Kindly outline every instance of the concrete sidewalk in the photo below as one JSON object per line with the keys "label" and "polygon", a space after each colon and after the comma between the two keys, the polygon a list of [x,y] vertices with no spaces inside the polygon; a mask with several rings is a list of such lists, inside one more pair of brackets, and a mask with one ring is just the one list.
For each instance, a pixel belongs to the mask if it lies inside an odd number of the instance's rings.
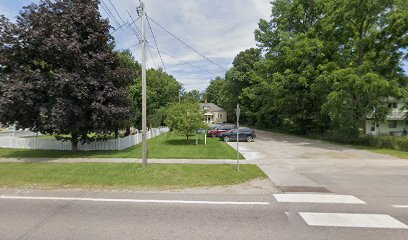
{"label": "concrete sidewalk", "polygon": [[[92,163],[141,163],[142,161],[141,159],[131,158],[0,158],[0,162],[3,163],[9,162],[16,163],[44,162],[53,163],[87,163],[85,162]],[[228,159],[148,159],[148,163],[167,164],[236,164],[237,162],[236,160]],[[249,164],[252,163],[245,160],[241,160],[239,164]]]}

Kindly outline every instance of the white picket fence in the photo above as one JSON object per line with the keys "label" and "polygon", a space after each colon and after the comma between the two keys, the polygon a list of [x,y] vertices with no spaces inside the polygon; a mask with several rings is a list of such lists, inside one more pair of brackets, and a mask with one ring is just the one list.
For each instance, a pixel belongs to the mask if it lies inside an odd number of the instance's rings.
{"label": "white picket fence", "polygon": [[[30,149],[59,150],[71,150],[71,143],[69,142],[58,141],[55,139],[49,139],[38,137],[31,137],[25,138],[14,136],[2,136],[0,139],[0,148],[7,148]],[[112,139],[105,141],[88,143],[84,144],[78,144],[78,149],[82,151],[103,150],[122,150],[138,144],[142,141],[142,133],[136,133],[138,134],[128,136],[123,138]],[[158,128],[154,128],[150,129],[147,133],[147,139],[153,138],[158,136],[169,131],[169,128],[165,127]]]}

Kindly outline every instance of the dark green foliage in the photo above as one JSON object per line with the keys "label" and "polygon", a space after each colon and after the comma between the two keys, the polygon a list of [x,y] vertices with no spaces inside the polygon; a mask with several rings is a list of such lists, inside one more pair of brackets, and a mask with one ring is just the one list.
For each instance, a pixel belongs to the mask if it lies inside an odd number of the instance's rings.
{"label": "dark green foliage", "polygon": [[89,132],[101,133],[107,133],[116,131],[120,128],[128,126],[134,110],[132,106],[129,91],[129,86],[135,77],[135,70],[129,67],[121,55],[113,53],[112,38],[109,34],[109,24],[107,20],[101,18],[98,8],[99,1],[93,0],[78,1],[74,0],[59,0],[55,1],[45,0],[38,4],[32,4],[24,8],[17,18],[17,23],[13,26],[2,18],[0,28],[6,33],[0,40],[0,46],[1,56],[6,56],[6,60],[1,59],[2,70],[0,96],[1,107],[0,112],[0,122],[7,124],[16,123],[20,127],[43,133],[71,134],[74,151],[79,138],[86,139]]}
{"label": "dark green foliage", "polygon": [[181,101],[185,102],[200,103],[203,99],[203,94],[198,90],[193,90],[186,92],[182,92],[181,97]]}
{"label": "dark green foliage", "polygon": [[343,143],[349,143],[353,144],[358,145],[373,147],[380,149],[391,149],[395,150],[408,151],[408,137],[404,136],[373,136],[363,135],[365,136],[360,136],[356,138],[349,142],[344,142],[342,138],[328,138],[328,140],[332,140]]}
{"label": "dark green foliage", "polygon": [[[233,63],[233,67],[227,72],[225,82],[219,80],[211,84],[207,91],[207,95],[216,100],[233,116],[236,103],[240,103],[243,117],[242,121],[248,124],[268,128],[283,128],[291,132],[304,134],[329,132],[346,143],[358,138],[360,130],[364,127],[364,121],[367,115],[374,113],[374,117],[377,122],[383,121],[388,113],[386,98],[405,99],[407,95],[406,87],[408,80],[401,67],[403,60],[407,58],[407,52],[402,50],[407,48],[408,34],[408,5],[406,1],[398,0],[338,0],[334,1],[316,0],[274,0],[272,4],[271,20],[260,20],[255,35],[260,49],[249,49],[238,54]],[[218,96],[223,92],[224,98]]]}
{"label": "dark green foliage", "polygon": [[226,80],[219,77],[216,77],[215,79],[211,81],[205,92],[205,98],[209,103],[213,103],[219,106],[224,106],[227,101],[228,101],[227,97],[228,91],[227,84],[228,84]]}
{"label": "dark green foliage", "polygon": [[[179,94],[181,88],[181,84],[172,76],[163,71],[160,67],[159,69],[151,69],[147,70],[147,74],[146,78],[147,84],[147,104],[148,126],[153,127],[160,126],[164,124],[164,120],[163,109],[166,109],[169,104],[176,102],[178,102]],[[141,83],[141,79],[140,74],[135,79],[131,87],[131,91],[134,104],[136,107],[136,116],[133,123],[135,126],[141,128],[142,92]],[[138,63],[134,63],[136,64],[135,69],[142,69]]]}

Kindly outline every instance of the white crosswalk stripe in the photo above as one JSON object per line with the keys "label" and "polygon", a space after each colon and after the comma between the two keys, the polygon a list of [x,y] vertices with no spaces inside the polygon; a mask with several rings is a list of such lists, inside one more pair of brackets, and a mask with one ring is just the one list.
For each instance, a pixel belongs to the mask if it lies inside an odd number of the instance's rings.
{"label": "white crosswalk stripe", "polygon": [[408,208],[408,205],[393,205],[393,207],[398,208]]}
{"label": "white crosswalk stripe", "polygon": [[369,214],[335,213],[327,213],[305,212],[299,212],[300,215],[308,225],[313,226],[338,227],[346,227],[369,228],[383,228],[404,229],[408,229],[408,226],[388,215],[380,214]]}
{"label": "white crosswalk stripe", "polygon": [[273,194],[273,195],[278,202],[299,203],[322,203],[345,204],[365,204],[365,202],[353,196],[349,195],[345,195],[323,194]]}

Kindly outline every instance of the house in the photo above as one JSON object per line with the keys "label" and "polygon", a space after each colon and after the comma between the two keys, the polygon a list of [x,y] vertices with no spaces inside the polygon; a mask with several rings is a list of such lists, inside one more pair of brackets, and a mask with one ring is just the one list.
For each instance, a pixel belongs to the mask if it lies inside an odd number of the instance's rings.
{"label": "house", "polygon": [[223,123],[227,122],[227,112],[223,109],[212,103],[207,103],[207,101],[204,102],[206,103],[201,103],[200,106],[201,109],[204,110],[204,122],[212,124],[213,123]]}
{"label": "house", "polygon": [[366,134],[371,135],[402,135],[408,130],[408,126],[406,118],[406,114],[408,110],[404,109],[405,103],[404,101],[391,100],[388,104],[388,108],[390,109],[390,113],[386,116],[386,121],[382,122],[375,122],[372,117],[373,116],[368,116],[366,120]]}

